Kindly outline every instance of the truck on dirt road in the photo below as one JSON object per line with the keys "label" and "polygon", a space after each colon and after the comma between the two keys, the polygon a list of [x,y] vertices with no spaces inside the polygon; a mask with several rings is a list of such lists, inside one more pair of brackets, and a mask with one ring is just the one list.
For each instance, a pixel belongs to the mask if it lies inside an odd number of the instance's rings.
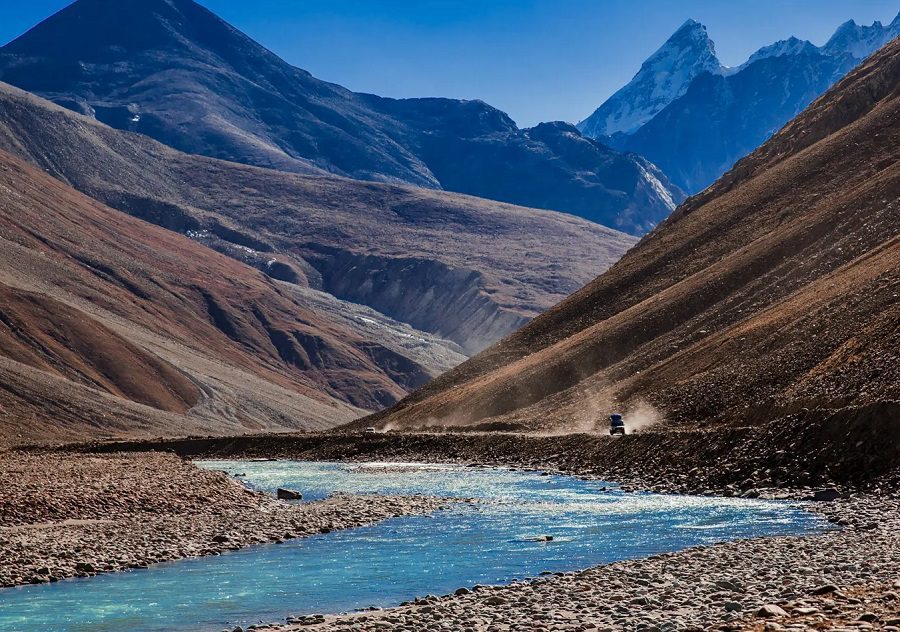
{"label": "truck on dirt road", "polygon": [[619,435],[624,436],[626,433],[626,429],[622,414],[614,413],[609,416],[610,424],[609,432],[611,436]]}

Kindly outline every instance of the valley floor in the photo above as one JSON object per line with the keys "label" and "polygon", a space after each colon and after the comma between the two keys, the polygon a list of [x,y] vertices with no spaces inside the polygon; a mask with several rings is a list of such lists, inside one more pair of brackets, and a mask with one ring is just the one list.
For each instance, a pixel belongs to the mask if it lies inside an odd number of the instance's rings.
{"label": "valley floor", "polygon": [[[234,458],[270,455],[285,458],[327,460],[450,461],[461,464],[506,465],[622,481],[633,487],[663,492],[736,495],[802,499],[840,490],[842,499],[806,503],[809,509],[826,517],[835,527],[822,535],[744,540],[525,581],[504,587],[461,587],[460,594],[424,597],[398,608],[333,617],[310,617],[297,624],[270,626],[282,630],[316,629],[329,631],[430,630],[465,632],[627,630],[727,630],[740,631],[900,629],[900,497],[895,477],[885,467],[897,463],[883,427],[867,414],[869,429],[840,412],[835,418],[779,421],[773,427],[718,428],[647,434],[618,439],[598,435],[550,436],[483,434],[279,435],[169,443],[166,448]],[[804,441],[813,433],[832,437],[833,423],[854,441]]]}
{"label": "valley floor", "polygon": [[767,427],[688,430],[625,437],[450,434],[395,435],[309,434],[164,441],[155,443],[106,443],[70,447],[71,452],[0,452],[0,471],[10,472],[11,493],[0,499],[0,583],[5,585],[128,567],[363,524],[396,514],[430,512],[441,505],[440,499],[342,496],[298,508],[246,490],[220,473],[201,471],[175,455],[148,450],[169,450],[184,457],[275,458],[314,460],[436,461],[542,469],[623,482],[632,487],[657,491],[809,499],[815,492],[841,494],[838,500],[806,503],[809,509],[825,516],[833,528],[818,535],[742,540],[524,581],[502,587],[467,586],[450,595],[422,597],[396,608],[343,615],[302,617],[256,629],[287,630],[369,631],[384,630],[468,632],[626,630],[833,630],[900,629],[900,486],[882,464],[894,464],[894,441],[867,442],[862,426],[853,431],[853,419],[840,418],[857,440],[847,444],[805,441],[812,429],[829,429],[829,420],[796,421],[789,436]]}

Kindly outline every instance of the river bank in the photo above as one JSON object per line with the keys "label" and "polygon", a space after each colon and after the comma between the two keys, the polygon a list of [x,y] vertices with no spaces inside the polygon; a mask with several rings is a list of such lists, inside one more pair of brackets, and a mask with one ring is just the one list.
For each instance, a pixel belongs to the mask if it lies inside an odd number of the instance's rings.
{"label": "river bank", "polygon": [[550,436],[470,433],[273,435],[132,443],[112,442],[69,447],[87,458],[103,458],[123,450],[170,450],[184,457],[362,461],[417,461],[508,467],[556,472],[623,482],[631,488],[662,492],[789,499],[832,498],[806,505],[835,524],[835,530],[821,535],[744,540],[592,568],[579,572],[538,578],[502,587],[461,587],[457,594],[424,597],[396,608],[338,616],[297,617],[259,629],[384,630],[445,630],[456,632],[627,630],[743,630],[897,629],[900,604],[890,596],[900,575],[900,499],[895,455],[898,445],[883,434],[882,422],[864,424],[845,414],[824,419],[800,416],[791,424],[652,432],[620,439],[594,435]]}
{"label": "river bank", "polygon": [[52,451],[0,451],[3,492],[0,496],[0,587],[42,583],[128,569],[143,568],[150,564],[190,557],[213,555],[255,544],[269,543],[371,524],[395,516],[432,513],[448,505],[448,500],[419,496],[336,495],[320,501],[295,505],[248,489],[225,474],[203,470],[174,455],[158,453],[121,453],[94,455]]}
{"label": "river bank", "polygon": [[725,424],[701,428],[665,427],[660,430],[615,438],[601,434],[540,434],[455,432],[429,433],[348,433],[273,434],[209,438],[193,438],[136,442],[101,442],[72,447],[90,453],[160,450],[171,451],[188,458],[271,458],[320,461],[410,461],[523,468],[603,479],[657,492],[779,498],[805,498],[825,489],[868,491],[877,494],[900,487],[900,403],[887,402],[865,408],[801,411],[758,426]]}

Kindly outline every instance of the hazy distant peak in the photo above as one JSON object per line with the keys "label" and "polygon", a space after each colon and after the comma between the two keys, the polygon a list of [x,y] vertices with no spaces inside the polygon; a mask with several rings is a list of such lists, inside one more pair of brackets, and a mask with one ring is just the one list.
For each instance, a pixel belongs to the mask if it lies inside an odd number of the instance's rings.
{"label": "hazy distant peak", "polygon": [[616,135],[632,135],[669,105],[684,95],[693,81],[704,72],[728,76],[738,73],[756,62],[772,58],[822,55],[853,60],[863,60],[900,34],[900,13],[896,18],[887,26],[877,21],[870,26],[861,26],[851,19],[841,25],[827,43],[820,48],[808,41],[792,37],[761,48],[744,63],[731,69],[723,67],[717,57],[714,43],[710,38],[704,25],[693,19],[686,20],[668,39],[665,43],[644,62],[636,76],[630,82],[611,97],[578,126],[585,136],[601,139],[612,136],[612,143],[617,147],[623,144],[615,140]]}
{"label": "hazy distant peak", "polygon": [[789,55],[814,54],[818,53],[818,48],[807,40],[801,40],[795,37],[789,38],[761,48],[752,55],[744,65],[745,66],[760,60],[764,59]]}

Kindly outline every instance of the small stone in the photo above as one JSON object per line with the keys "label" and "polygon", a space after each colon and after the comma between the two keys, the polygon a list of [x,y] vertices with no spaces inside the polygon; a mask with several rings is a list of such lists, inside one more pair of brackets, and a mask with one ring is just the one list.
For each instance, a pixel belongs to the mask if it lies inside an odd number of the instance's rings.
{"label": "small stone", "polygon": [[810,607],[799,607],[793,609],[792,613],[795,615],[806,616],[820,612],[818,608]]}
{"label": "small stone", "polygon": [[757,617],[766,618],[787,617],[787,612],[777,605],[772,604],[768,604],[761,607],[756,613]]}
{"label": "small stone", "polygon": [[822,595],[834,593],[839,590],[837,586],[832,584],[826,584],[814,588],[811,592],[812,595]]}
{"label": "small stone", "polygon": [[812,499],[815,501],[828,502],[841,498],[841,494],[836,488],[828,488],[826,489],[816,490],[813,495]]}
{"label": "small stone", "polygon": [[874,613],[868,612],[859,616],[857,620],[865,622],[875,622],[880,618]]}
{"label": "small stone", "polygon": [[643,596],[637,597],[631,599],[629,603],[636,605],[649,605],[650,601],[648,597]]}

